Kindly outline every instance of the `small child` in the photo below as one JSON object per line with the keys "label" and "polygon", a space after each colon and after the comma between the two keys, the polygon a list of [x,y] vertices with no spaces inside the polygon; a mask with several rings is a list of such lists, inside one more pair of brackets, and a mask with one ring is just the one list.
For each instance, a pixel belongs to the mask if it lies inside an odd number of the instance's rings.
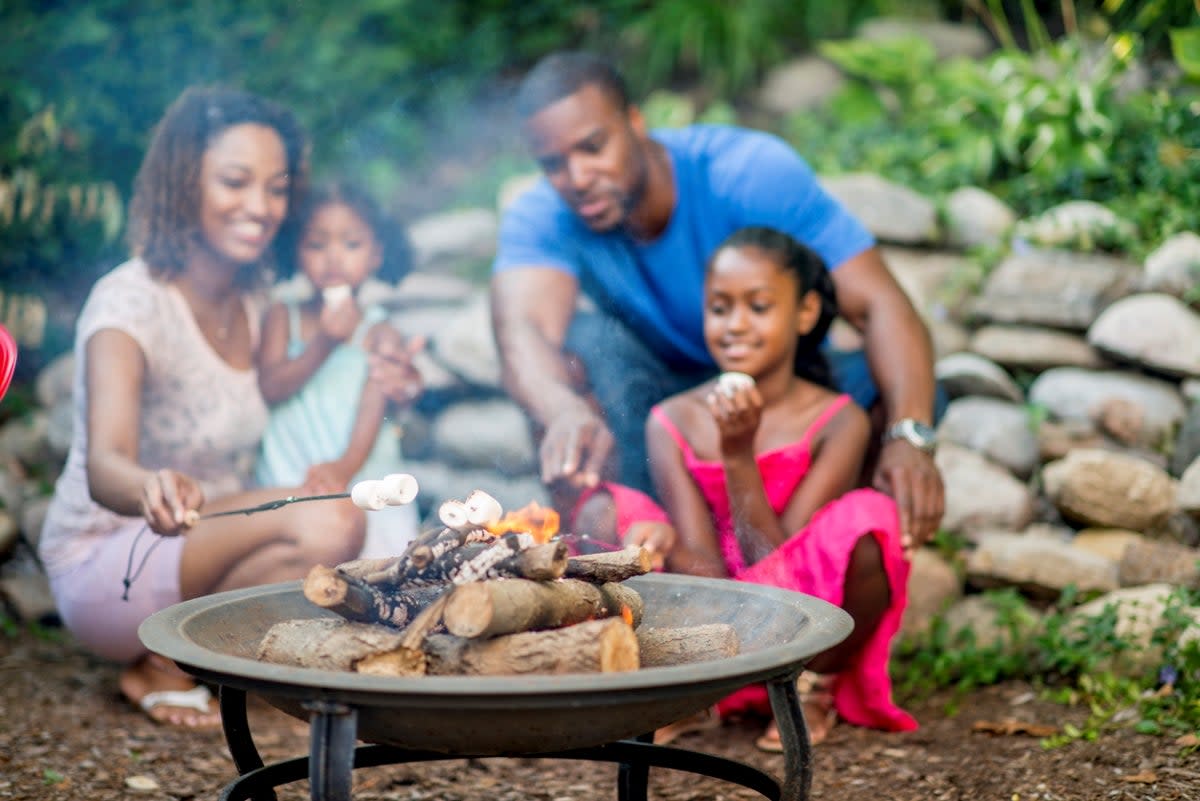
{"label": "small child", "polygon": [[[890,730],[911,730],[917,722],[893,703],[888,672],[889,644],[898,628],[906,600],[908,564],[903,555],[897,509],[892,499],[872,489],[855,489],[871,431],[866,413],[833,389],[819,348],[837,311],[832,278],[818,256],[784,232],[752,226],[735,232],[712,254],[705,281],[704,337],[723,376],[665,400],[653,409],[646,426],[651,473],[678,540],[665,559],[671,571],[767,584],[816,596],[843,607],[855,620],[855,629],[845,641],[812,659],[803,678],[818,680],[801,692],[812,741],[820,742],[833,724],[835,712],[852,723]],[[722,701],[720,712],[769,711],[763,687],[749,687]],[[774,723],[757,742],[763,750],[782,750]]]}
{"label": "small child", "polygon": [[[345,491],[353,481],[379,477],[402,470],[399,436],[395,426],[386,424],[387,404],[383,392],[369,379],[369,354],[384,344],[405,349],[411,358],[424,344],[418,340],[403,343],[398,332],[386,322],[386,311],[376,305],[362,309],[355,294],[372,275],[394,283],[409,270],[408,246],[401,231],[389,223],[368,194],[353,186],[336,183],[315,190],[295,214],[292,247],[285,247],[283,270],[300,268],[314,289],[308,300],[275,303],[266,314],[258,364],[260,390],[272,409],[256,468],[256,479],[261,486],[301,486],[304,493],[319,494]],[[418,521],[415,505],[405,505],[368,513],[363,559],[398,555],[417,533]],[[423,390],[420,374],[413,368],[407,394],[411,403]]]}

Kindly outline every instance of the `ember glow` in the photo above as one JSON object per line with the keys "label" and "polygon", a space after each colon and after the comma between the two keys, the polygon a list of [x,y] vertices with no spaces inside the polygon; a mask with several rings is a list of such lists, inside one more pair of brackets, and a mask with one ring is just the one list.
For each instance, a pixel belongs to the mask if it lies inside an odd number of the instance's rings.
{"label": "ember glow", "polygon": [[527,532],[539,543],[549,542],[559,531],[559,515],[554,509],[542,506],[534,501],[520,509],[508,512],[500,519],[486,524],[485,529],[496,536],[511,532]]}
{"label": "ember glow", "polygon": [[633,627],[634,619],[632,610],[628,605],[622,604],[620,614],[623,621]]}

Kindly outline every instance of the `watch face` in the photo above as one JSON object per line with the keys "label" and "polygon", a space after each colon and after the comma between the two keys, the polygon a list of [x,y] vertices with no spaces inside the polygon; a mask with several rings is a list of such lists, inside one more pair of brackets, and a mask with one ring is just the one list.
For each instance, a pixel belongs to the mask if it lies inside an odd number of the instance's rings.
{"label": "watch face", "polygon": [[934,429],[929,426],[919,422],[913,421],[911,424],[911,430],[914,435],[928,446],[932,446],[936,440],[936,433]]}
{"label": "watch face", "polygon": [[936,445],[936,431],[928,425],[912,419],[905,419],[895,423],[888,433],[889,438],[898,439],[904,439],[915,447],[928,452],[932,452]]}

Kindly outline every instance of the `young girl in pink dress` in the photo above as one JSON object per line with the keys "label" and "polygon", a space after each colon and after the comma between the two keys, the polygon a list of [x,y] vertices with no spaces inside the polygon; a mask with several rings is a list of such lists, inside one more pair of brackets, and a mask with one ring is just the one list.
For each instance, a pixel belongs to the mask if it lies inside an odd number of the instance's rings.
{"label": "young girl in pink dress", "polygon": [[[847,397],[828,388],[828,377],[818,349],[836,312],[832,280],[818,256],[786,234],[767,228],[743,228],[726,240],[710,260],[705,286],[704,333],[708,347],[721,370],[744,375],[710,381],[668,399],[653,409],[646,429],[652,477],[678,539],[665,557],[669,571],[761,583],[814,595],[845,609],[854,619],[855,629],[845,641],[810,660],[801,691],[813,743],[824,738],[837,715],[854,724],[890,730],[914,730],[917,722],[893,703],[888,672],[889,646],[905,608],[908,567],[903,551],[895,501],[872,489],[855,489],[870,435],[868,416]],[[769,710],[763,687],[749,687],[722,701],[720,714]],[[766,750],[781,750],[774,723],[757,743]]]}

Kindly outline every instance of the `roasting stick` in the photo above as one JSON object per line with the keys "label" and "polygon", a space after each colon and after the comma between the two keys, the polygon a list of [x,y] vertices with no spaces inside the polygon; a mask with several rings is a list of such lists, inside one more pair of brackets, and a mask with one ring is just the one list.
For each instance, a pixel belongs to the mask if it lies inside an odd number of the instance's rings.
{"label": "roasting stick", "polygon": [[366,480],[358,482],[347,492],[305,496],[290,496],[250,507],[201,514],[196,510],[189,510],[185,516],[185,525],[190,526],[201,520],[232,515],[247,515],[274,510],[293,503],[350,498],[358,507],[375,512],[387,506],[403,505],[413,502],[418,492],[418,484],[413,476],[403,473],[393,473],[379,480]]}

